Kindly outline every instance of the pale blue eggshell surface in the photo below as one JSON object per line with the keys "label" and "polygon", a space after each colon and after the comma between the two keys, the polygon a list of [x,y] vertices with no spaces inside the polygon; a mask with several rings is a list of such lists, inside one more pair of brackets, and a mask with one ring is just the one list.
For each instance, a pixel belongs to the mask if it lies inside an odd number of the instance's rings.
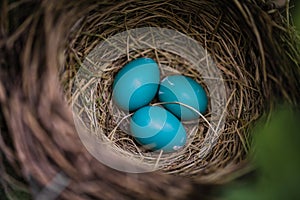
{"label": "pale blue eggshell surface", "polygon": [[[171,75],[173,76],[168,76],[164,78],[161,82],[158,93],[159,101],[164,102],[180,102],[193,108],[202,114],[207,110],[208,98],[204,89],[201,85],[191,78],[181,75]],[[199,114],[191,109],[179,104],[173,104],[163,104],[163,106],[175,115],[180,119],[185,121],[186,120],[194,120],[200,118]]]}
{"label": "pale blue eggshell surface", "polygon": [[113,100],[118,107],[126,111],[133,111],[137,109],[150,103],[155,96],[158,90],[160,79],[160,73],[158,64],[154,60],[150,58],[139,58],[130,62],[123,67],[117,74],[114,80],[113,87]]}
{"label": "pale blue eggshell surface", "polygon": [[131,116],[130,127],[131,133],[139,144],[144,145],[145,148],[155,151],[156,150],[162,150],[165,152],[173,152],[181,148],[185,145],[187,138],[186,132],[184,127],[180,121],[171,113],[162,107],[156,106],[146,106],[136,111],[132,117]]}

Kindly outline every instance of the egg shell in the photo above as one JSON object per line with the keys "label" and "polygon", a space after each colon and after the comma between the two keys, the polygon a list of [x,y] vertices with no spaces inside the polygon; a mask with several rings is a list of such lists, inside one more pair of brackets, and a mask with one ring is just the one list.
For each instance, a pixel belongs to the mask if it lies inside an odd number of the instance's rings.
{"label": "egg shell", "polygon": [[[168,76],[164,78],[161,82],[158,94],[159,101],[164,102],[180,102],[193,108],[203,114],[207,109],[208,99],[205,91],[201,85],[191,78],[181,75],[171,75],[173,76]],[[194,120],[200,117],[196,112],[191,109],[179,104],[173,104],[163,104],[163,106],[175,115],[180,119],[185,121],[188,120]]]}
{"label": "egg shell", "polygon": [[119,71],[115,77],[113,85],[113,100],[120,109],[127,111],[133,111],[148,104],[154,98],[157,93],[159,85],[160,79],[160,73],[158,65],[153,59],[149,58],[139,58],[132,61],[127,64]]}
{"label": "egg shell", "polygon": [[162,150],[165,152],[173,152],[181,148],[185,145],[187,139],[187,135],[184,127],[180,121],[171,113],[162,107],[156,106],[146,106],[136,111],[131,118],[130,122],[130,126],[131,134],[133,135],[137,142],[144,146],[145,148],[153,150]]}

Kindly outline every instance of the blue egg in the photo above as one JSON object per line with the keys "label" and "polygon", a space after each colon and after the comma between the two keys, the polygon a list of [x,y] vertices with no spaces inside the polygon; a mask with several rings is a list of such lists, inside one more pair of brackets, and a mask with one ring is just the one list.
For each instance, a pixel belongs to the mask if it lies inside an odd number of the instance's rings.
{"label": "blue egg", "polygon": [[149,58],[139,58],[132,61],[125,65],[117,74],[114,81],[113,86],[113,99],[117,106],[122,109],[126,111],[132,111],[144,106],[151,102],[151,101],[155,96],[158,90],[160,78],[160,73],[158,65],[153,59]]}
{"label": "blue egg", "polygon": [[[162,102],[180,102],[193,108],[203,114],[207,109],[208,99],[205,91],[202,86],[192,79],[188,77],[181,75],[174,75],[172,76],[168,76],[162,80],[160,86],[158,94],[159,100]],[[197,119],[201,116],[194,111],[182,105],[177,104],[173,104],[164,104],[163,106],[175,115],[182,120],[192,120]]]}
{"label": "blue egg", "polygon": [[185,129],[180,121],[171,113],[162,107],[156,106],[146,106],[136,111],[132,117],[130,122],[130,126],[131,134],[135,137],[136,141],[142,145],[146,148],[154,151],[157,150],[162,150],[165,152],[172,152],[177,150],[181,148],[185,145],[187,137]]}

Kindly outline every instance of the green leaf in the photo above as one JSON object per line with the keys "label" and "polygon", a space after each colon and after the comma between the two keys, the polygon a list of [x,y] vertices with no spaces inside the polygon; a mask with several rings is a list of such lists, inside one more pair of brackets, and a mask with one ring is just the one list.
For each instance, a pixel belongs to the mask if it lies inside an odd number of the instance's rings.
{"label": "green leaf", "polygon": [[230,200],[246,199],[267,200],[279,200],[286,199],[291,200],[300,198],[300,191],[299,187],[300,183],[300,129],[300,114],[286,108],[281,108],[281,109],[273,113],[268,123],[262,122],[254,132],[254,151],[252,156],[254,164],[257,166],[259,175],[256,181],[250,183],[240,187],[231,188],[227,193],[225,199]]}

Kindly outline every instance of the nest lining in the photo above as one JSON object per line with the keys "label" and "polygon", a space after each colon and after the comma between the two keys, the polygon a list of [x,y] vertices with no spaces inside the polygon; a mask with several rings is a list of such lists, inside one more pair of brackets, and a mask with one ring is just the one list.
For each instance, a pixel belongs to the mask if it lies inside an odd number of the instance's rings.
{"label": "nest lining", "polygon": [[[94,133],[100,137],[106,136],[105,141],[111,141],[116,149],[117,150],[127,152],[127,157],[136,157],[137,160],[145,162],[149,162],[149,164],[155,165],[156,170],[161,169],[169,173],[174,173],[174,169],[179,174],[182,163],[191,164],[190,161],[199,160],[202,160],[195,157],[201,158],[199,146],[203,143],[208,126],[204,120],[191,122],[186,122],[185,125],[188,135],[188,143],[192,143],[187,146],[184,153],[181,151],[171,154],[162,154],[159,152],[150,152],[145,149],[136,143],[132,137],[128,134],[129,124],[129,113],[126,114],[115,106],[111,99],[113,78],[114,76],[122,66],[128,62],[126,57],[114,63],[109,69],[110,70],[104,72],[98,83],[95,98],[102,100],[96,102],[96,106],[92,106],[93,110],[85,110],[87,115],[94,115],[98,124],[94,125],[102,131],[95,131]],[[159,53],[154,50],[151,51],[147,50],[138,54],[137,52],[131,53],[136,56],[139,55],[147,57],[152,57],[157,54],[158,62],[160,66],[164,66],[164,63],[170,65],[168,66],[161,67],[162,78],[167,75],[180,74],[195,78],[200,83],[201,79],[196,70],[192,70],[183,59],[166,52]],[[209,112],[206,115],[207,120],[209,120]],[[186,169],[181,171],[186,174],[187,170]],[[185,69],[185,73],[180,73]],[[155,100],[151,104],[157,103]],[[195,166],[197,166],[197,162],[195,162]]]}

